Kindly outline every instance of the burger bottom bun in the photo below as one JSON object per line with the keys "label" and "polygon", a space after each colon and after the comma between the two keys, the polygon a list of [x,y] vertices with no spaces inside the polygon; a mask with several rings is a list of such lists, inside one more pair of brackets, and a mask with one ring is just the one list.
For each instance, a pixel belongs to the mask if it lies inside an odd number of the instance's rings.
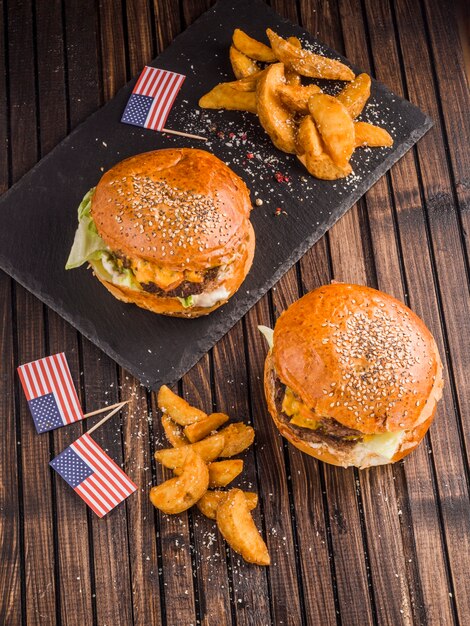
{"label": "burger bottom bun", "polygon": [[156,313],[175,317],[194,318],[207,315],[227,302],[232,295],[237,291],[248,273],[253,261],[255,246],[255,237],[252,225],[248,221],[248,238],[244,255],[233,262],[233,270],[228,278],[216,286],[223,287],[230,293],[227,298],[218,302],[213,307],[197,307],[185,308],[181,303],[178,298],[157,296],[145,291],[139,291],[125,287],[116,285],[101,278],[95,273],[96,278],[110,291],[112,295],[123,302],[135,304],[140,307]]}
{"label": "burger bottom bun", "polygon": [[[275,424],[282,436],[286,438],[290,443],[303,452],[324,462],[334,465],[344,467],[354,466],[363,469],[374,466],[397,462],[402,459],[415,449],[424,437],[434,419],[437,403],[441,396],[442,391],[442,370],[436,379],[428,401],[427,409],[429,413],[428,417],[414,428],[406,431],[402,440],[394,456],[390,460],[370,451],[366,455],[360,443],[346,451],[338,448],[331,444],[323,442],[311,442],[305,441],[284,422],[280,420],[276,404],[276,373],[273,367],[271,351],[266,358],[264,374],[264,386],[268,409]],[[363,450],[357,449],[361,446]]]}

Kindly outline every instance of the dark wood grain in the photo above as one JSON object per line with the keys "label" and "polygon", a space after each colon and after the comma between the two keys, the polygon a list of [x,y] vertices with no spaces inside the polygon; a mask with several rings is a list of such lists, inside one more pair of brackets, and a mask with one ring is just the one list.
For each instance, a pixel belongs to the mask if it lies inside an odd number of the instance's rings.
{"label": "dark wood grain", "polygon": [[[470,356],[468,141],[469,94],[452,3],[423,0],[371,1],[273,0],[270,5],[285,17],[298,22],[431,115],[435,128],[354,206],[197,366],[185,376],[176,390],[204,410],[224,410],[235,420],[252,421],[257,431],[255,447],[244,455],[245,471],[236,484],[259,493],[260,503],[253,515],[269,546],[273,563],[269,570],[248,565],[227,547],[215,525],[195,510],[179,516],[164,516],[154,510],[147,497],[150,486],[171,475],[153,462],[154,448],[166,445],[154,396],[3,273],[0,277],[1,352],[0,429],[0,622],[5,624],[132,625],[307,625],[312,626],[469,624],[470,601],[467,589],[470,524],[468,455],[470,446],[468,379]],[[300,453],[280,438],[266,410],[261,379],[266,348],[256,325],[271,325],[292,300],[333,278],[373,285],[408,303],[423,318],[435,336],[446,369],[446,386],[435,423],[424,443],[402,464],[359,472],[330,467]],[[0,42],[0,191],[4,191],[170,42],[214,2],[210,0],[182,1],[51,0],[48,4],[12,0],[0,4]],[[121,398],[131,399],[129,408],[96,433],[95,438],[138,484],[140,490],[101,521],[94,516],[70,488],[47,467],[49,461],[99,418],[38,436],[13,370],[19,364],[64,349],[86,411]]]}

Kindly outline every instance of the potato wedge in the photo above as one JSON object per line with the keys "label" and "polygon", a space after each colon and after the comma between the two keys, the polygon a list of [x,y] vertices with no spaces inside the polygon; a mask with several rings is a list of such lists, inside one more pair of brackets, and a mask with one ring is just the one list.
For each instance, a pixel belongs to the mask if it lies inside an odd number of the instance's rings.
{"label": "potato wedge", "polygon": [[324,152],[324,144],[313,120],[310,116],[305,116],[300,123],[298,128],[297,139],[298,158],[312,175],[323,180],[334,180],[346,177],[352,172],[352,168],[348,163],[346,168],[340,168],[332,161],[329,155]]}
{"label": "potato wedge", "polygon": [[240,29],[235,29],[232,40],[233,42],[233,46],[241,52],[250,58],[261,62],[272,63],[276,61],[275,55],[270,47],[252,38]]}
{"label": "potato wedge", "polygon": [[256,73],[241,79],[227,83],[224,83],[235,89],[240,91],[251,92],[256,91],[257,82],[262,76],[266,70],[261,70]]}
{"label": "potato wedge", "polygon": [[364,122],[354,122],[355,138],[355,143],[356,147],[389,147],[393,145],[393,139],[389,133],[383,128]]}
{"label": "potato wedge", "polygon": [[188,426],[184,429],[184,433],[189,442],[194,443],[208,436],[213,431],[229,420],[229,416],[223,413],[212,413],[204,420]]}
{"label": "potato wedge", "polygon": [[220,83],[209,92],[200,98],[199,105],[202,108],[216,109],[237,110],[250,112],[256,114],[257,110],[257,101],[255,92],[249,91],[243,91],[233,88],[230,83]]}
{"label": "potato wedge", "polygon": [[[223,491],[212,491],[208,490],[196,504],[202,514],[211,519],[215,520],[218,506],[222,500],[226,497],[227,493]],[[243,492],[248,506],[249,511],[257,507],[258,497],[256,493],[252,492]]]}
{"label": "potato wedge", "polygon": [[298,126],[296,140],[297,154],[300,155],[308,154],[310,156],[320,156],[324,151],[324,146],[320,135],[317,128],[310,115],[306,115],[301,121]]}
{"label": "potato wedge", "polygon": [[[289,67],[285,67],[285,76],[287,85],[300,86],[301,84],[301,78],[299,74],[293,69]],[[290,37],[286,40],[298,49],[302,47],[300,40],[296,37]]]}
{"label": "potato wedge", "polygon": [[277,59],[288,67],[294,69],[299,75],[315,78],[320,78],[350,81],[354,79],[354,73],[345,65],[339,61],[322,56],[295,46],[275,33],[271,29],[267,29],[267,34],[271,44],[271,47]]}
{"label": "potato wedge", "polygon": [[207,414],[200,410],[191,406],[185,400],[174,393],[165,384],[159,388],[157,401],[159,407],[163,412],[168,414],[174,421],[183,426],[185,426],[201,420],[207,418]]}
{"label": "potato wedge", "polygon": [[224,437],[224,444],[223,448],[219,454],[220,457],[225,458],[234,456],[240,453],[251,445],[254,440],[255,432],[252,427],[241,422],[237,422],[229,425],[218,433]]}
{"label": "potato wedge", "polygon": [[225,442],[225,436],[221,432],[195,443],[175,448],[168,448],[159,450],[155,452],[155,459],[166,467],[173,469],[183,466],[187,456],[191,451],[195,452],[201,456],[205,462],[211,462],[217,458],[223,450]]}
{"label": "potato wedge", "polygon": [[247,77],[260,71],[260,67],[250,58],[241,52],[236,48],[236,47],[230,46],[229,56],[232,68],[234,74],[237,79],[241,79]]}
{"label": "potato wedge", "polygon": [[366,103],[370,96],[371,81],[370,76],[364,73],[359,75],[340,92],[336,97],[345,107],[352,118],[355,119],[362,111]]}
{"label": "potato wedge", "polygon": [[296,86],[286,84],[280,86],[278,92],[283,103],[290,111],[305,114],[309,114],[308,101],[311,96],[317,93],[322,93],[321,88],[316,85],[301,86],[303,85]]}
{"label": "potato wedge", "polygon": [[164,413],[163,412],[161,420],[162,426],[166,437],[171,445],[176,448],[186,445],[190,443],[184,434],[181,426],[175,422],[170,418],[168,414]]}
{"label": "potato wedge", "polygon": [[326,94],[314,94],[309,101],[309,111],[319,131],[325,146],[325,151],[328,153],[335,164],[342,168],[346,167],[353,152],[355,145],[355,140],[354,125],[350,116],[345,106],[334,97]]}
{"label": "potato wedge", "polygon": [[295,125],[292,112],[282,103],[278,94],[279,87],[285,84],[284,67],[282,63],[277,63],[270,66],[258,82],[256,92],[258,117],[261,124],[270,137],[275,146],[282,151],[289,153],[295,153]]}
{"label": "potato wedge", "polygon": [[204,494],[207,490],[209,482],[209,471],[204,461],[200,455],[191,450],[187,455],[184,463],[182,467],[182,472],[180,476],[170,479],[150,490],[150,499],[153,505],[164,513],[171,514],[176,514],[186,510],[196,503]]}
{"label": "potato wedge", "polygon": [[218,461],[209,464],[208,468],[209,470],[209,484],[210,488],[223,487],[227,486],[231,482],[243,471],[243,460],[239,459],[230,459],[232,460]]}
{"label": "potato wedge", "polygon": [[233,489],[228,492],[226,497],[220,502],[217,508],[216,517],[217,525],[220,531],[233,550],[240,554],[246,561],[260,565],[270,565],[270,559],[267,547],[258,530],[250,513],[246,499],[242,490],[238,489]]}

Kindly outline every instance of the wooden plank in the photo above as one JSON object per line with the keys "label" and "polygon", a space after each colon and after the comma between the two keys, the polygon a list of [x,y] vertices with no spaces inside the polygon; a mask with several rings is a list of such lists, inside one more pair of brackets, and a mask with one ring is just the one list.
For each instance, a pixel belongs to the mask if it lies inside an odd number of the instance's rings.
{"label": "wooden plank", "polygon": [[69,116],[71,130],[99,107],[101,100],[99,77],[99,65],[97,45],[97,5],[91,0],[83,0],[79,3],[72,0],[63,0],[65,29],[66,57]]}
{"label": "wooden plank", "polygon": [[[196,566],[195,570],[200,623],[206,626],[213,624],[231,624],[230,585],[227,568],[225,543],[214,521],[208,519],[194,508],[191,512],[191,516],[194,540],[194,559]],[[212,404],[210,358],[207,353],[201,360],[183,379],[183,395],[189,403],[201,408],[208,413],[212,412]]]}
{"label": "wooden plank", "polygon": [[[437,92],[439,113],[443,123],[446,143],[448,147],[446,156],[452,167],[452,190],[457,199],[460,211],[459,217],[463,227],[462,239],[467,249],[467,269],[470,252],[470,244],[466,235],[470,229],[470,194],[468,181],[470,168],[470,158],[467,139],[470,135],[470,119],[468,113],[470,109],[470,94],[468,82],[468,45],[468,3],[452,3],[446,6],[441,3],[423,0],[425,19],[424,26],[429,33],[431,62],[437,81]],[[407,2],[400,2],[397,7],[398,19],[402,7],[407,13],[411,9],[420,23],[423,15]],[[405,27],[404,36],[410,29],[401,19],[400,24]],[[466,46],[466,50],[460,46],[459,41],[462,46]]]}
{"label": "wooden plank", "polygon": [[176,3],[172,0],[153,0],[154,15],[157,44],[157,49],[159,53],[168,46],[177,35],[181,32],[182,28],[180,17],[180,12],[176,8]]}
{"label": "wooden plank", "polygon": [[127,26],[127,41],[130,64],[130,71],[132,76],[141,71],[144,65],[150,61],[155,56],[152,43],[151,20],[150,12],[148,3],[143,3],[138,0],[127,0],[126,4]]}
{"label": "wooden plank", "polygon": [[[99,625],[114,624],[133,624],[131,580],[129,558],[128,520],[126,510],[126,503],[121,503],[103,518],[98,518],[95,514],[90,512],[93,542],[93,567],[96,592],[95,604],[96,619]],[[113,404],[119,400],[118,383],[115,364],[88,341],[83,338],[83,358],[85,398],[85,408],[91,410],[103,406],[106,402]],[[93,433],[93,438],[115,462],[122,466],[123,460],[121,422],[119,414]],[[98,421],[102,415],[87,419],[87,429]]]}
{"label": "wooden plank", "polygon": [[116,10],[116,3],[112,0],[102,0],[99,4],[101,51],[101,64],[104,102],[112,98],[115,94],[126,82],[126,59],[124,42],[125,42],[122,11]]}
{"label": "wooden plank", "polygon": [[153,483],[151,454],[149,442],[149,416],[146,390],[131,376],[121,369],[121,398],[130,400],[123,419],[124,445],[124,470],[139,487],[138,491],[130,496],[126,502],[128,525],[127,529],[130,564],[131,587],[134,591],[132,598],[134,625],[139,626],[162,623],[160,599],[160,584],[158,570],[157,547],[153,521],[154,515],[148,494]]}
{"label": "wooden plank", "polygon": [[2,589],[2,601],[0,605],[0,622],[6,626],[15,626],[21,623],[22,615],[21,580],[22,573],[21,560],[20,511],[18,469],[18,452],[14,395],[15,383],[15,376],[13,358],[12,323],[12,305],[11,280],[1,272],[0,277],[1,328],[0,337],[0,351],[3,356],[0,386],[0,412],[3,417],[0,429],[2,448],[0,456],[0,509],[2,517],[0,547],[0,557],[2,565],[0,572],[0,589]]}
{"label": "wooden plank", "polygon": [[[447,178],[445,159],[427,158],[429,151],[439,149],[439,134],[432,141],[426,136],[417,149],[420,160],[421,188],[412,158],[403,159],[391,172],[411,306],[425,321],[435,336],[445,366],[451,366],[446,356],[439,300],[441,296],[448,339],[451,343],[451,354],[455,363],[454,370],[465,370],[469,346],[458,336],[452,337],[457,322],[465,324],[468,319],[468,299],[452,274],[461,266],[464,270],[454,211],[450,210],[444,212],[433,209],[429,189],[444,188],[450,194],[451,185]],[[470,615],[469,598],[461,582],[469,563],[461,554],[469,554],[467,541],[470,534],[468,512],[468,485],[465,479],[466,463],[462,456],[458,417],[452,395],[452,378],[444,389],[444,396],[438,412],[446,420],[439,420],[429,433],[432,446],[432,464],[436,472],[435,478],[431,477],[428,484],[430,492],[435,479],[438,492],[438,510],[430,515],[428,502],[420,503],[427,528],[434,516],[434,537],[428,531],[426,539],[435,549],[427,558],[434,561],[436,547],[441,544],[441,550],[448,553],[452,581],[447,580],[447,572],[441,572],[438,585],[432,563],[422,568],[424,592],[429,609],[442,621],[441,611],[451,612],[449,594],[455,595],[455,603],[461,617]],[[388,82],[397,81],[397,74],[389,70],[400,60],[387,30],[380,35],[373,30],[372,41],[373,49],[381,51],[373,55],[382,78]],[[420,72],[432,78],[430,62],[422,39],[415,39],[412,46],[402,41],[402,51],[409,64],[413,58],[419,58]],[[419,210],[424,196],[428,212],[433,246],[432,251],[438,272],[440,293],[430,289],[429,278],[433,273],[433,258],[425,253],[429,237],[425,218]],[[407,83],[414,87],[410,94],[412,99],[423,105],[416,97],[426,98],[428,104],[432,104],[428,83],[422,80],[418,83],[412,78],[416,71],[415,62],[406,68]],[[381,24],[386,30],[390,14],[387,7],[382,7],[383,14],[377,15],[378,6],[367,6],[374,25]],[[444,249],[453,249],[453,271],[447,270],[447,255],[443,254]],[[414,12],[406,16],[420,29],[419,14]],[[443,523],[444,537],[440,536],[439,522]],[[390,43],[384,53],[383,37]],[[416,539],[417,546],[421,538],[421,534]],[[449,447],[455,452],[449,456]],[[399,24],[408,28],[400,19]],[[419,527],[415,519],[414,528]],[[418,462],[414,455],[412,461]]]}
{"label": "wooden plank", "polygon": [[[0,439],[2,446],[0,457],[0,509],[2,517],[2,528],[0,540],[0,562],[4,564],[0,571],[0,587],[3,591],[3,600],[0,606],[0,623],[11,626],[21,623],[22,613],[21,585],[22,581],[20,499],[19,493],[20,483],[18,473],[18,441],[16,425],[15,396],[16,384],[14,366],[12,304],[12,280],[4,273],[0,271],[0,352],[3,356],[2,374],[0,378],[0,413],[3,417],[0,423]],[[6,62],[7,36],[4,12],[0,10],[0,32],[5,45],[0,46],[0,145],[4,147],[4,158],[0,160],[0,193],[4,193],[8,187],[9,181],[8,134],[7,69]]]}
{"label": "wooden plank", "polygon": [[[446,118],[454,115],[458,121],[462,114],[456,110],[468,111],[468,94],[453,107],[451,97],[442,93],[443,86],[439,84],[440,93],[426,88],[416,75],[416,52],[408,41],[409,19],[415,20],[421,29],[425,29],[420,12],[411,3],[401,2],[397,6],[397,16],[402,54],[410,97],[429,112],[436,124],[434,137],[425,137],[417,149],[420,171],[423,183],[422,192],[425,199],[430,233],[432,239],[435,270],[437,274],[443,316],[445,320],[446,338],[452,359],[449,374],[449,382],[454,384],[453,390],[461,417],[459,425],[464,441],[463,451],[468,463],[470,446],[470,426],[464,417],[470,410],[470,399],[465,391],[467,384],[466,372],[470,369],[470,342],[467,334],[461,332],[468,323],[470,308],[468,293],[463,287],[462,280],[468,270],[468,263],[461,245],[461,227],[463,223],[463,240],[468,244],[468,238],[465,234],[470,228],[469,218],[468,187],[464,177],[468,174],[468,155],[464,157],[468,143],[468,116],[463,115],[462,125],[453,127],[451,132],[445,132]],[[432,57],[423,39],[417,43],[423,59],[423,68],[430,76],[437,63],[435,53]],[[433,15],[431,24],[433,33],[452,35],[447,26],[441,28]],[[462,78],[454,67],[455,71],[455,88],[448,87],[451,93],[454,88],[459,91]],[[451,172],[446,157],[447,153],[453,155]],[[449,49],[456,43],[449,38],[445,44]],[[445,113],[443,126],[440,112],[441,108]],[[456,204],[454,193],[458,196]],[[457,65],[459,61],[451,61]]]}
{"label": "wooden plank", "polygon": [[[171,624],[195,624],[197,619],[194,589],[191,550],[191,542],[187,512],[179,515],[165,515],[159,511],[155,511],[156,529],[161,551],[159,555],[163,589],[163,598],[166,623]],[[155,440],[152,444],[152,453],[157,449],[170,447],[161,426],[161,414],[157,407],[156,394],[152,393],[153,432]],[[165,480],[173,477],[173,473],[157,463],[153,484],[159,484]],[[174,386],[172,391],[179,393],[178,387]]]}
{"label": "wooden plank", "polygon": [[[250,412],[248,393],[248,379],[244,351],[244,339],[242,325],[240,321],[213,349],[214,361],[214,386],[217,410],[227,413],[234,421],[249,422]],[[271,622],[270,609],[270,601],[272,601],[273,619],[276,624],[275,615],[283,615],[283,607],[279,605],[281,600],[268,595],[268,582],[269,572],[264,568],[251,565],[230,550],[231,573],[233,590],[233,598],[236,608],[236,624],[241,625],[265,625]],[[239,482],[244,489],[257,491],[262,496],[264,504],[264,495],[256,474],[256,464],[254,448],[252,447],[241,456],[244,460],[244,470]],[[262,525],[259,508],[252,512],[258,529],[262,529]],[[266,519],[266,528],[271,529],[275,520]],[[291,549],[288,542],[287,549]]]}
{"label": "wooden plank", "polygon": [[[25,562],[25,618],[32,623],[39,621],[45,625],[55,623],[56,599],[53,529],[53,511],[51,485],[51,474],[48,464],[50,457],[50,435],[38,436],[24,395],[20,390],[19,397],[21,444],[21,466],[22,470],[24,554]],[[15,51],[9,58],[10,109],[12,169],[13,181],[17,179],[35,163],[37,156],[35,89],[33,36],[33,17],[30,3],[25,1],[8,8],[7,13],[9,42],[10,50]],[[16,289],[17,353],[19,363],[25,363],[45,355],[43,324],[43,306],[19,285]]]}
{"label": "wooden plank", "polygon": [[269,580],[273,609],[273,619],[275,623],[300,624],[305,617],[303,602],[303,587],[299,578],[301,574],[294,534],[295,523],[292,518],[289,488],[291,481],[291,472],[286,468],[284,447],[282,439],[266,409],[263,380],[264,362],[267,350],[265,343],[258,330],[258,324],[271,325],[267,295],[246,316],[247,367],[249,386],[247,392],[251,401],[251,411],[256,432],[257,471],[266,530],[266,536],[272,564],[269,573]]}
{"label": "wooden plank", "polygon": [[[60,581],[60,615],[64,624],[70,623],[71,616],[81,623],[89,623],[93,621],[92,606],[93,590],[90,572],[87,511],[85,503],[77,501],[69,486],[59,477],[54,474],[54,494],[57,524],[58,577]],[[63,62],[64,58],[61,2],[57,0],[46,5],[42,4],[36,5],[36,43],[39,92],[38,97],[40,128],[40,151],[42,157],[67,134],[67,105]],[[79,386],[78,336],[76,332],[52,311],[47,311],[48,351],[54,353],[65,351],[74,381]],[[82,433],[82,424],[75,424],[53,431],[53,456],[61,451]]]}

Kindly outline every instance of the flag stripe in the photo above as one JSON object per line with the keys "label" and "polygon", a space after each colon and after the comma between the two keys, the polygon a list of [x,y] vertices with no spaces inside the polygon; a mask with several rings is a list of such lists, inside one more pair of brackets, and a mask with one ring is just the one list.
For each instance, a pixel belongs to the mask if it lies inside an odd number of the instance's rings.
{"label": "flag stripe", "polygon": [[48,380],[50,389],[54,394],[55,399],[63,422],[65,424],[69,423],[66,418],[68,408],[65,404],[62,397],[62,393],[60,389],[57,385],[55,381],[55,375],[53,369],[55,365],[53,360],[54,359],[51,358],[47,359],[41,360],[41,365],[44,369]]}
{"label": "flag stripe", "polygon": [[81,483],[82,487],[87,490],[89,497],[107,513],[113,507],[97,490],[90,480],[91,476],[90,476]]}
{"label": "flag stripe", "polygon": [[26,397],[28,401],[33,398],[32,397],[31,388],[29,384],[29,381],[25,375],[24,366],[20,366],[19,368],[18,366],[18,372]]}
{"label": "flag stripe", "polygon": [[112,489],[122,497],[126,497],[135,490],[136,486],[124,473],[104,452],[89,436],[85,434],[71,445],[77,453],[94,471],[99,472],[107,479],[110,488]]}
{"label": "flag stripe", "polygon": [[134,491],[138,487],[124,472],[103,450],[86,432],[80,439],[97,455],[95,458],[99,457],[103,463],[107,466],[108,470],[119,479],[121,485],[127,489],[131,490],[130,492]]}
{"label": "flag stripe", "polygon": [[73,407],[74,412],[77,420],[83,419],[84,415],[80,405],[78,396],[75,390],[74,384],[71,375],[66,358],[64,352],[57,355],[62,365],[62,371],[65,378],[67,387],[69,390]]}
{"label": "flag stripe", "polygon": [[103,481],[99,475],[95,473],[87,478],[84,482],[88,483],[91,486],[89,487],[94,489],[96,493],[106,505],[109,510],[113,508],[122,501],[122,498],[116,498],[111,491],[107,488],[107,484]]}
{"label": "flag stripe", "polygon": [[168,96],[171,92],[173,88],[174,84],[177,80],[177,75],[172,75],[166,83],[164,88],[161,92],[159,98],[154,101],[158,104],[157,105],[154,110],[152,118],[149,123],[149,127],[158,130],[162,130],[159,124],[161,117],[161,111],[165,108],[168,101]]}
{"label": "flag stripe", "polygon": [[47,376],[43,370],[44,364],[42,360],[39,360],[32,363],[31,365],[34,372],[40,395],[44,395],[52,391],[47,381]]}
{"label": "flag stripe", "polygon": [[140,76],[133,90],[133,93],[141,93],[141,90],[151,70],[150,66],[146,66]]}
{"label": "flag stripe", "polygon": [[179,76],[176,80],[171,92],[167,97],[165,105],[156,124],[157,128],[161,130],[164,127],[171,109],[171,107],[184,81],[184,77]]}
{"label": "flag stripe", "polygon": [[34,397],[38,397],[38,396],[42,395],[37,376],[35,369],[33,366],[34,362],[26,365],[26,366],[31,383],[33,389]]}
{"label": "flag stripe", "polygon": [[53,390],[59,399],[59,404],[66,425],[76,420],[70,403],[68,390],[64,379],[62,370],[59,359],[58,360],[56,354],[49,359],[47,364],[51,381],[53,386]]}
{"label": "flag stripe", "polygon": [[145,123],[145,127],[154,129],[154,122],[155,116],[158,112],[162,104],[162,100],[165,96],[168,85],[172,80],[173,76],[168,73],[163,74],[163,79],[159,87],[159,91],[156,95],[148,114]]}
{"label": "flag stripe", "polygon": [[89,491],[87,486],[82,483],[74,488],[74,489],[86,503],[99,517],[103,517],[108,511],[105,510],[99,506],[96,502],[94,498],[89,495]]}
{"label": "flag stripe", "polygon": [[153,97],[157,94],[165,77],[165,73],[160,71],[161,70],[156,70],[153,74],[148,86],[145,90],[144,95],[148,96]]}

